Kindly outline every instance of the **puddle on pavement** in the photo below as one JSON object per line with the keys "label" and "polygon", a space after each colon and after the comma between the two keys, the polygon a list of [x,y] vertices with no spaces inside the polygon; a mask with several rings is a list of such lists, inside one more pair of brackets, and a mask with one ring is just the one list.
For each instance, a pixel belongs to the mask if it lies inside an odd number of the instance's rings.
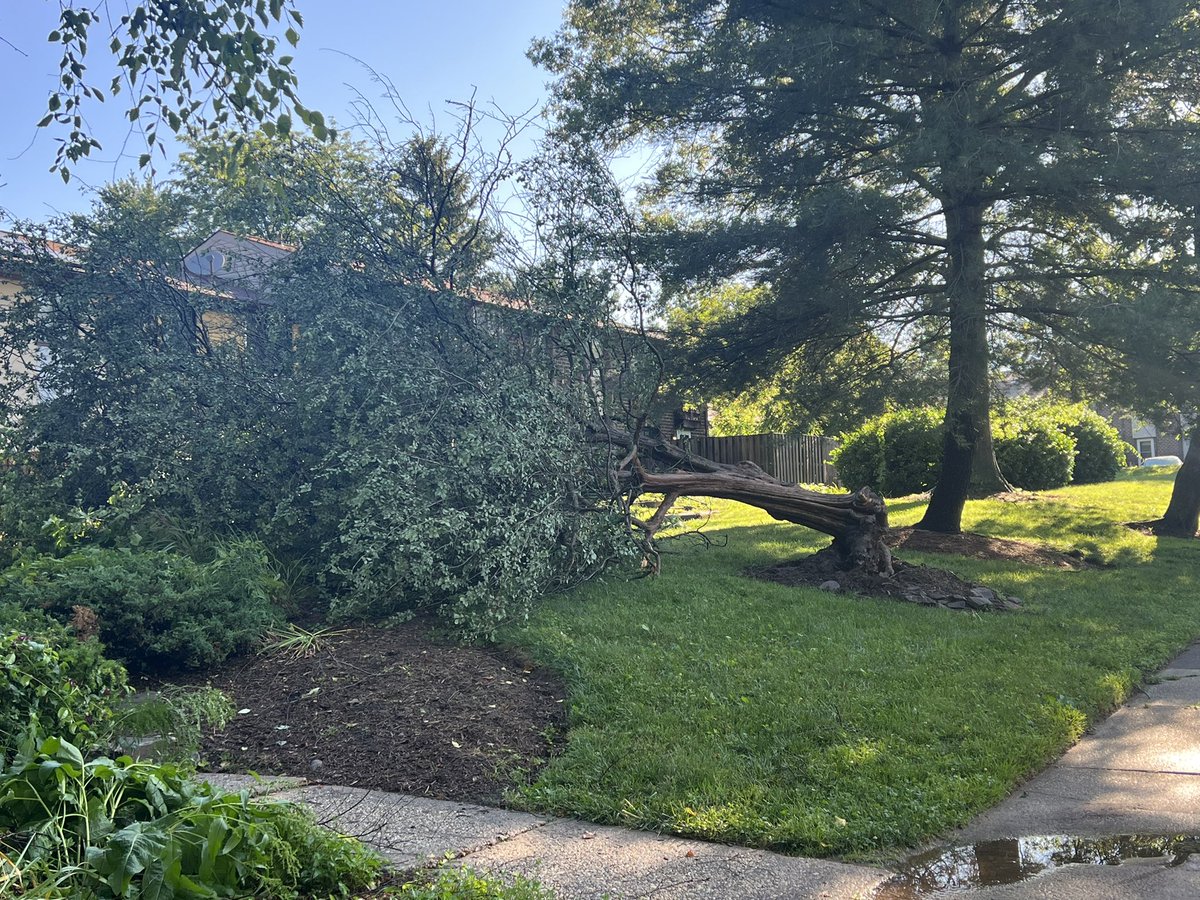
{"label": "puddle on pavement", "polygon": [[927,852],[910,858],[896,876],[881,886],[875,895],[876,900],[931,900],[975,888],[1017,883],[1053,869],[1069,865],[1118,865],[1124,860],[1161,858],[1166,866],[1181,865],[1191,853],[1200,853],[1200,835],[1126,835],[1106,837],[1080,837],[1065,835],[1048,835],[989,841]]}

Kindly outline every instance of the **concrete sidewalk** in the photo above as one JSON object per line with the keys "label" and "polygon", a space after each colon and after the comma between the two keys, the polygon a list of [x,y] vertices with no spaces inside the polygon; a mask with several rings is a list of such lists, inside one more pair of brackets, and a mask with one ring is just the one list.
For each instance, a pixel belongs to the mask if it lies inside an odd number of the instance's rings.
{"label": "concrete sidewalk", "polygon": [[[1200,835],[1200,647],[1198,643],[1184,652],[1125,705],[1088,734],[1053,765],[1018,789],[1012,796],[948,839],[949,844],[965,846],[998,839],[1050,835],[1097,837],[1125,835]],[[1200,856],[1169,867],[1162,858],[1125,860],[1118,865],[1069,865],[1047,871],[1020,882],[956,892],[953,897],[974,900],[1186,900],[1200,898]]]}
{"label": "concrete sidewalk", "polygon": [[833,900],[867,898],[890,874],[882,870],[671,837],[571,820],[356,788],[304,784],[302,779],[278,778],[259,783],[247,776],[205,775],[206,780],[229,789],[249,788],[270,799],[304,803],[314,810],[319,821],[365,841],[402,870],[439,862],[449,854],[477,870],[535,878],[564,900],[644,898],[715,900],[763,900],[767,898],[827,898]]}
{"label": "concrete sidewalk", "polygon": [[[891,874],[880,869],[796,857],[529,814],[354,788],[306,784],[303,779],[280,778],[257,782],[247,776],[204,776],[229,789],[248,787],[273,799],[301,802],[314,808],[319,820],[366,841],[401,868],[414,868],[453,855],[476,869],[533,876],[565,900],[636,898],[754,900],[823,898],[845,900],[872,897]],[[989,840],[1047,835],[1088,836],[1200,834],[1200,643],[1180,656],[1150,685],[1078,743],[1065,756],[997,807],[947,839],[950,846],[965,847]],[[1124,861],[1119,865],[1067,865],[1012,884],[955,889],[953,897],[974,900],[1178,900],[1200,898],[1200,853],[1172,867],[1161,859]],[[884,887],[880,898],[937,897]],[[955,865],[971,866],[973,849],[954,854]]]}
{"label": "concrete sidewalk", "polygon": [[1149,684],[1042,773],[1021,787],[1016,793],[954,837],[967,842],[990,838],[1042,834],[1106,835],[1144,833],[1200,833],[1200,643],[1181,654]]}

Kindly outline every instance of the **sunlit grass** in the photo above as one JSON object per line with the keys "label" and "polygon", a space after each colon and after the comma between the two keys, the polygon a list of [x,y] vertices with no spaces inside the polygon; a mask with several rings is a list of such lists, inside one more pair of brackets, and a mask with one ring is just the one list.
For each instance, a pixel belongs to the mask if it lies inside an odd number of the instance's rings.
{"label": "sunlit grass", "polygon": [[[1200,546],[1195,542],[1153,538],[1122,527],[1123,522],[1150,518],[1166,507],[1172,473],[1135,474],[1113,484],[1063,489],[1019,503],[983,501],[968,505],[966,526],[989,534],[1079,548],[1116,565],[1078,572],[932,555],[910,556],[1023,598],[1027,606],[1019,614],[967,614],[760,582],[746,577],[743,569],[811,552],[828,539],[743,506],[719,502],[706,529],[711,547],[686,539],[664,558],[664,574],[656,579],[611,580],[547,602],[528,625],[506,636],[564,673],[570,684],[570,734],[565,751],[516,799],[532,807],[616,823],[812,854],[864,856],[917,844],[992,805],[1078,738],[1088,722],[1123,701],[1135,682],[1200,633]],[[917,520],[922,506],[901,500],[893,505],[894,525]]]}

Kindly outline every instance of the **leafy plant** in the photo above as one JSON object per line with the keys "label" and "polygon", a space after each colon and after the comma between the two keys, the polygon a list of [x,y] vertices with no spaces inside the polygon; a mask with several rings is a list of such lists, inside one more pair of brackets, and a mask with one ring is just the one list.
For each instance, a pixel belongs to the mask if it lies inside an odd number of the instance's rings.
{"label": "leafy plant", "polygon": [[74,744],[52,736],[35,745],[31,739],[0,779],[0,845],[26,885],[43,892],[63,891],[71,896],[120,897],[273,896],[287,899],[312,894],[346,896],[373,883],[380,861],[358,843],[319,828],[310,815],[290,805],[251,803],[248,793],[230,794],[187,779],[175,766],[135,762],[128,757],[87,759]]}
{"label": "leafy plant", "polygon": [[408,882],[399,889],[399,896],[411,900],[555,900],[555,895],[537,882],[518,875],[510,880],[502,880],[496,877],[477,873],[468,868],[444,865],[435,872],[432,878]]}
{"label": "leafy plant", "polygon": [[205,728],[221,729],[235,716],[234,704],[225,693],[209,686],[199,687],[166,686],[143,698],[127,702],[116,709],[112,729],[114,739],[119,745],[126,746],[137,739],[150,738],[154,741],[145,755],[161,762],[169,761],[186,765],[194,762]]}
{"label": "leafy plant", "polygon": [[0,683],[0,764],[12,757],[21,734],[41,730],[54,730],[84,747],[97,747],[106,742],[112,732],[113,706],[127,691],[125,671],[118,663],[105,659],[97,642],[77,640],[62,626],[34,615],[20,617],[27,629],[0,633],[0,667],[5,671]]}
{"label": "leafy plant", "polygon": [[259,650],[259,654],[281,655],[296,659],[311,657],[324,648],[327,639],[347,633],[345,629],[320,628],[313,630],[307,630],[294,623],[289,623],[281,628],[273,628],[268,631]]}
{"label": "leafy plant", "polygon": [[930,407],[889,412],[864,424],[856,430],[841,436],[841,445],[831,455],[832,462],[838,469],[842,483],[853,490],[867,485],[889,496],[900,496],[929,490],[936,481],[940,465],[942,433],[941,415]]}
{"label": "leafy plant", "polygon": [[1075,445],[1071,437],[1059,428],[1050,416],[1036,411],[1028,412],[1018,417],[1002,417],[993,421],[993,433],[996,458],[1001,470],[1013,485],[1028,490],[1043,490],[1064,486],[1070,483],[1074,465]]}

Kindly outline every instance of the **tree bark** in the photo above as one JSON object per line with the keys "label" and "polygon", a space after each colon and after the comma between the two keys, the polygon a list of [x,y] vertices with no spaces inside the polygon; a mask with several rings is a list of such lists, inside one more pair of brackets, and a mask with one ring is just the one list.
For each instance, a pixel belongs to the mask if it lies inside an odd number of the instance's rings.
{"label": "tree bark", "polygon": [[[618,480],[631,484],[639,491],[662,493],[666,498],[649,521],[630,520],[652,541],[671,504],[681,496],[698,496],[735,500],[762,509],[776,519],[803,525],[834,537],[833,548],[843,569],[863,568],[875,574],[893,575],[890,551],[882,540],[888,526],[885,500],[867,487],[852,494],[826,494],[806,490],[773,478],[751,462],[728,466],[688,452],[667,442],[641,437],[635,442],[627,432],[610,426],[597,433],[599,439],[628,450],[615,474]],[[669,470],[660,472],[648,471],[647,466],[656,464]]]}
{"label": "tree bark", "polygon": [[996,464],[990,425],[990,401],[988,379],[989,349],[987,339],[985,259],[982,203],[964,203],[946,208],[945,215],[950,262],[947,277],[950,317],[949,387],[941,472],[929,505],[917,528],[944,533],[959,533],[962,513],[967,497],[1011,489]]}
{"label": "tree bark", "polygon": [[1195,537],[1200,529],[1200,420],[1191,428],[1189,449],[1175,480],[1169,505],[1163,517],[1152,524],[1152,529],[1157,535],[1183,537]]}

